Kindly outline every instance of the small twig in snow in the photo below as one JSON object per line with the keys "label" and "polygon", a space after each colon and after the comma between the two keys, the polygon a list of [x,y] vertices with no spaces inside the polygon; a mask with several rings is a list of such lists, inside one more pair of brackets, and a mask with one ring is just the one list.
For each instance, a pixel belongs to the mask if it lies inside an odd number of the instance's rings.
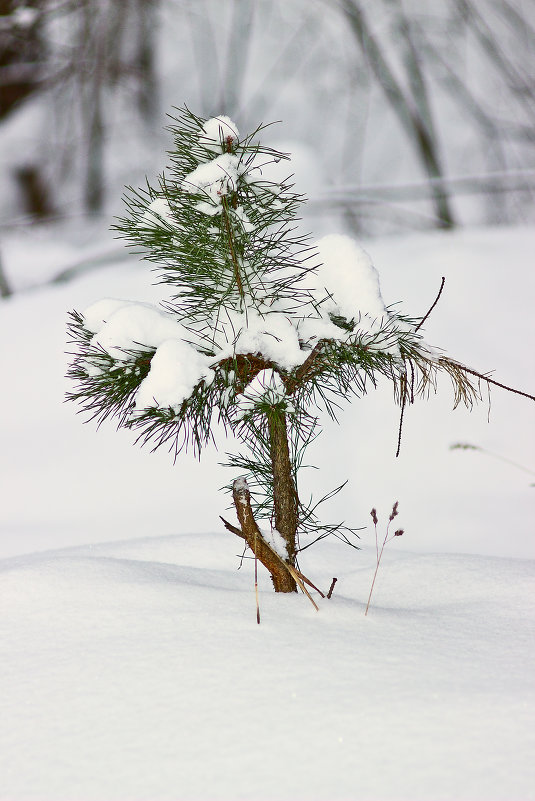
{"label": "small twig in snow", "polygon": [[329,599],[332,597],[332,594],[336,583],[338,579],[335,576],[332,580],[331,585],[328,592],[326,597]]}

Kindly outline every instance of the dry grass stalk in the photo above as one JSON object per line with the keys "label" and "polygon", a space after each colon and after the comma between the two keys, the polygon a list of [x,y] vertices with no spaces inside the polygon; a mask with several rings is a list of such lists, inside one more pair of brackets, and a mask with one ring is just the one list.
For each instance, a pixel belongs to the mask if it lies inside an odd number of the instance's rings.
{"label": "dry grass stalk", "polygon": [[370,513],[374,524],[376,548],[376,567],[365,612],[365,616],[367,616],[376,579],[380,563],[385,545],[392,539],[395,537],[403,535],[404,531],[401,529],[396,530],[393,535],[389,535],[390,527],[391,523],[398,514],[398,502],[396,501],[393,506],[393,508],[389,518],[384,539],[380,551],[379,546],[377,532],[377,526],[378,520],[376,510],[374,507]]}

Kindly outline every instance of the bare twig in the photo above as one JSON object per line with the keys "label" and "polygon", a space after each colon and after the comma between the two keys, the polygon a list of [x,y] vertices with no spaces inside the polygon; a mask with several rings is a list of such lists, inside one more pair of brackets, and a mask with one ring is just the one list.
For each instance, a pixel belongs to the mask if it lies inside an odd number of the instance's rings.
{"label": "bare twig", "polygon": [[535,401],[535,396],[530,394],[513,388],[497,381],[484,374],[478,372],[459,363],[454,363],[459,370],[479,378],[490,384],[506,390],[507,391],[514,393]]}
{"label": "bare twig", "polygon": [[406,406],[406,394],[404,394],[402,400],[400,414],[399,426],[398,431],[398,436],[397,447],[395,457],[398,458],[400,453],[403,427],[405,406]]}
{"label": "bare twig", "polygon": [[319,611],[319,608],[315,602],[306,588],[305,584],[301,577],[301,574],[291,565],[287,565],[288,570],[299,586],[304,594],[307,596],[317,611]]}
{"label": "bare twig", "polygon": [[255,588],[256,610],[257,624],[260,624],[259,595],[258,590],[258,561],[256,553],[256,544],[257,536],[255,533],[255,557],[254,576]]}
{"label": "bare twig", "polygon": [[332,596],[335,585],[338,579],[335,576],[332,580],[331,585],[327,594],[327,599],[330,599]]}
{"label": "bare twig", "polygon": [[445,283],[445,277],[443,276],[441,280],[441,285],[438,293],[435,300],[431,306],[428,311],[417,326],[416,325],[415,331],[418,331],[429,317],[432,312],[436,306],[441,296]]}
{"label": "bare twig", "polygon": [[2,266],[1,255],[0,258],[0,298],[6,298],[12,295],[12,289],[4,272]]}
{"label": "bare twig", "polygon": [[231,532],[244,539],[247,539],[241,530],[230,523],[221,516],[220,517],[220,518],[224,524],[227,529]]}

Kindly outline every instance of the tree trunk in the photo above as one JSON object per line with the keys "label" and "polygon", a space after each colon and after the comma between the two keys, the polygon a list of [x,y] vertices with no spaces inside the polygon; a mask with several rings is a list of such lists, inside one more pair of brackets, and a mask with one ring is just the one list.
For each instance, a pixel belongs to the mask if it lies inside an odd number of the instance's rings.
{"label": "tree trunk", "polygon": [[137,9],[138,39],[136,45],[136,66],[138,71],[137,78],[138,82],[137,93],[138,106],[142,117],[149,126],[153,124],[157,116],[158,106],[158,79],[156,67],[156,21],[158,0],[137,0]]}
{"label": "tree trunk", "polygon": [[0,252],[0,298],[6,298],[12,295],[12,290],[7,278],[3,270],[2,261]]}
{"label": "tree trunk", "polygon": [[288,443],[288,434],[285,413],[278,412],[268,417],[268,422],[273,481],[274,521],[276,530],[285,538],[288,555],[288,562],[293,566],[295,565],[296,543],[298,520],[298,496],[293,475]]}
{"label": "tree trunk", "polygon": [[250,493],[245,479],[237,479],[233,485],[233,499],[241,529],[236,528],[222,518],[225,527],[245,540],[255,555],[271,574],[275,592],[293,592],[297,589],[295,580],[285,565],[283,560],[264,539],[254,519],[250,501]]}

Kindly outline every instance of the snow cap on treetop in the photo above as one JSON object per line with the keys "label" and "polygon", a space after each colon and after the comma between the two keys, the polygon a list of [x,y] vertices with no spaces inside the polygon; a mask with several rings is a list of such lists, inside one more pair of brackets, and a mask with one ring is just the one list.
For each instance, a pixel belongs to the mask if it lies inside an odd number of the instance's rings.
{"label": "snow cap on treetop", "polygon": [[[208,120],[202,127],[199,140],[201,145],[216,152],[221,152],[221,147],[225,150],[234,149],[239,136],[239,132],[235,123],[226,116],[222,115]],[[226,146],[230,143],[230,149]]]}

